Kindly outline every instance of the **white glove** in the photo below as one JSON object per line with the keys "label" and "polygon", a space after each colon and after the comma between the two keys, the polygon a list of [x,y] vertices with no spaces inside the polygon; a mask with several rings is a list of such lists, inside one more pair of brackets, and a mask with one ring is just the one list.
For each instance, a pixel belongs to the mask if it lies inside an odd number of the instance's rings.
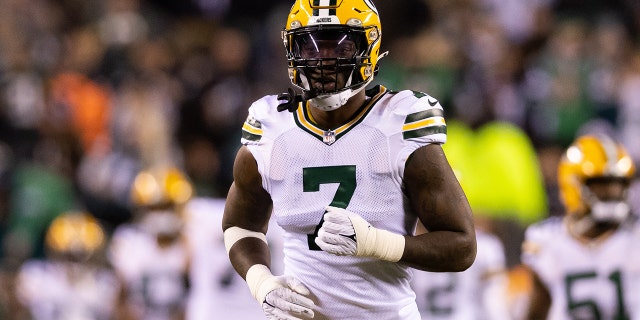
{"label": "white glove", "polygon": [[324,222],[319,230],[315,243],[324,251],[337,255],[346,255],[368,257],[372,257],[388,261],[396,262],[400,260],[404,252],[405,241],[404,236],[373,227],[366,221],[358,215],[341,208],[327,206],[324,216]]}
{"label": "white glove", "polygon": [[247,272],[246,279],[252,294],[256,300],[260,303],[264,312],[268,319],[284,320],[311,319],[315,316],[313,309],[315,305],[313,301],[306,297],[310,292],[298,279],[288,276],[273,276],[265,265],[254,265]]}

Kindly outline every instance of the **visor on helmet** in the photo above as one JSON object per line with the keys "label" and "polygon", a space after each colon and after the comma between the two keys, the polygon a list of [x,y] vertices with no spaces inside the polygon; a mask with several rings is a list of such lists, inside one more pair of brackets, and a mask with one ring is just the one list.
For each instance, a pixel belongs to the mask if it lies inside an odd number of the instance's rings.
{"label": "visor on helmet", "polygon": [[293,43],[292,49],[294,58],[299,59],[304,59],[310,61],[315,61],[315,59],[352,59],[361,54],[366,48],[366,40],[363,32],[346,29],[322,29],[313,31],[300,32],[292,37]]}

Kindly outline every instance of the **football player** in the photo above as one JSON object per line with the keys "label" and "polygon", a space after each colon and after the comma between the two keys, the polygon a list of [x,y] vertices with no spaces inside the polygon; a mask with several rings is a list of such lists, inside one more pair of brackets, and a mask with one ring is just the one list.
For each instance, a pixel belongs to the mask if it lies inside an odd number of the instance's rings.
{"label": "football player", "polygon": [[[373,80],[381,57],[386,54],[380,51],[382,31],[379,14],[371,0],[296,0],[292,7],[282,34],[291,81],[300,93],[290,90],[288,94],[265,96],[252,104],[242,130],[242,146],[236,156],[233,183],[228,194],[223,220],[225,245],[234,268],[246,281],[252,294],[269,319],[421,319],[411,285],[411,267],[431,271],[463,271],[472,264],[476,253],[475,231],[470,206],[440,146],[446,139],[446,127],[442,107],[437,99],[425,93],[406,90],[395,92],[381,86],[366,88]],[[275,219],[284,231],[284,275],[275,275],[270,267],[270,255],[266,235],[270,219]],[[421,221],[430,232],[417,236],[412,235],[417,221]]]}
{"label": "football player", "polygon": [[16,282],[16,294],[19,302],[28,309],[32,319],[38,320],[65,319],[112,319],[116,317],[117,299],[120,287],[115,274],[107,265],[103,255],[107,237],[100,223],[90,213],[79,211],[68,211],[55,218],[47,229],[45,237],[46,260],[29,260],[20,267]]}
{"label": "football player", "polygon": [[133,222],[119,225],[114,232],[109,249],[109,258],[122,283],[121,306],[121,318],[169,320],[184,318],[186,303],[189,291],[188,275],[190,256],[183,232],[183,219],[182,210],[184,205],[192,196],[192,186],[183,173],[174,167],[146,169],[137,175],[132,188],[132,198],[135,209]]}
{"label": "football player", "polygon": [[531,319],[639,319],[640,271],[640,227],[630,209],[627,196],[629,186],[635,174],[635,166],[624,146],[606,136],[583,135],[577,138],[564,154],[558,166],[559,193],[567,213],[562,217],[552,217],[530,226],[525,235],[522,260],[532,272],[533,286],[526,318]]}

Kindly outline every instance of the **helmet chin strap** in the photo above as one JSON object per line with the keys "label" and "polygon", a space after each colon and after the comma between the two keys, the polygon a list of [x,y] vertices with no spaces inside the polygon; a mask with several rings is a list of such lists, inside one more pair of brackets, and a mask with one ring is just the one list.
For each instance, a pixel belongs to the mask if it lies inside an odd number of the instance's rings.
{"label": "helmet chin strap", "polygon": [[[370,80],[364,83],[359,87],[355,89],[346,89],[336,93],[326,94],[318,94],[317,90],[312,88],[309,90],[303,90],[302,94],[297,94],[293,89],[289,88],[287,93],[278,94],[278,100],[286,100],[277,107],[278,111],[288,110],[292,112],[296,110],[300,102],[306,101],[310,101],[312,106],[323,111],[332,111],[337,109],[346,104],[349,99],[364,89],[371,82],[372,78]],[[303,74],[301,78],[302,83],[307,87],[311,87],[308,81]],[[353,72],[352,72],[345,86],[349,86],[352,80]]]}
{"label": "helmet chin strap", "polygon": [[[319,95],[309,100],[311,101],[311,105],[316,108],[323,111],[332,111],[337,109],[346,104],[349,99],[360,92],[365,89],[368,84],[372,81],[373,77],[370,77],[368,81],[362,83],[358,88],[354,89],[346,89],[336,93],[321,95]],[[353,70],[350,76],[345,85],[346,88],[351,85],[353,74]]]}
{"label": "helmet chin strap", "polygon": [[598,201],[593,203],[591,207],[591,215],[596,222],[609,222],[620,223],[624,221],[629,217],[630,209],[629,205],[622,201]]}
{"label": "helmet chin strap", "polygon": [[631,212],[630,206],[624,201],[600,201],[586,186],[583,190],[584,197],[590,209],[588,213],[574,220],[572,224],[572,230],[578,234],[583,235],[598,224],[622,224],[627,220]]}
{"label": "helmet chin strap", "polygon": [[346,104],[349,99],[364,89],[366,85],[364,85],[354,90],[348,89],[335,94],[321,95],[311,99],[311,106],[323,111],[332,111],[337,109]]}
{"label": "helmet chin strap", "polygon": [[596,223],[604,222],[605,223],[622,223],[628,218],[631,210],[629,204],[622,200],[614,201],[602,201],[587,188],[583,191],[586,200],[590,208],[590,218]]}
{"label": "helmet chin strap", "polygon": [[623,202],[599,202],[594,204],[590,213],[576,219],[575,219],[571,225],[571,229],[577,234],[583,236],[587,234],[591,229],[600,224],[621,225],[629,216],[630,210],[628,205]]}
{"label": "helmet chin strap", "polygon": [[288,109],[289,112],[293,112],[297,109],[300,102],[309,100],[316,96],[316,92],[305,91],[301,94],[296,93],[293,88],[288,88],[288,92],[279,94],[277,97],[278,100],[285,100],[277,106],[277,111],[281,112]]}

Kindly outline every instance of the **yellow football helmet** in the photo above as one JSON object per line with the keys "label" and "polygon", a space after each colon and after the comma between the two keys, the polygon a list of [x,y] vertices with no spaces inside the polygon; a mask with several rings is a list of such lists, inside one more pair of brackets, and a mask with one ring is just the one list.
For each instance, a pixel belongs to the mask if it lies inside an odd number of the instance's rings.
{"label": "yellow football helmet", "polygon": [[45,237],[45,245],[50,252],[56,254],[62,254],[68,256],[74,256],[80,258],[86,258],[98,250],[102,249],[105,243],[105,233],[102,227],[96,219],[88,213],[80,211],[69,211],[61,214],[52,221],[47,230]]}
{"label": "yellow football helmet", "polygon": [[131,197],[134,206],[139,208],[146,207],[163,207],[181,205],[187,202],[193,196],[193,189],[192,185],[186,176],[178,169],[174,167],[170,167],[166,169],[156,169],[144,170],[137,174],[132,186]]}
{"label": "yellow football helmet", "polygon": [[600,178],[618,178],[629,181],[634,178],[635,166],[633,161],[622,144],[614,141],[607,137],[586,135],[580,137],[569,146],[559,163],[558,170],[558,180],[560,196],[568,214],[583,216],[588,212],[591,200],[588,189],[585,185],[589,179]]}
{"label": "yellow football helmet", "polygon": [[[370,0],[296,0],[290,11],[282,36],[287,55],[289,76],[292,83],[303,91],[303,100],[312,100],[315,106],[323,110],[334,110],[343,105],[349,98],[365,88],[374,78],[380,56],[381,34],[381,24],[377,9]],[[340,88],[336,80],[336,74],[345,75],[346,84]],[[321,85],[312,85],[310,80],[319,78]]]}

